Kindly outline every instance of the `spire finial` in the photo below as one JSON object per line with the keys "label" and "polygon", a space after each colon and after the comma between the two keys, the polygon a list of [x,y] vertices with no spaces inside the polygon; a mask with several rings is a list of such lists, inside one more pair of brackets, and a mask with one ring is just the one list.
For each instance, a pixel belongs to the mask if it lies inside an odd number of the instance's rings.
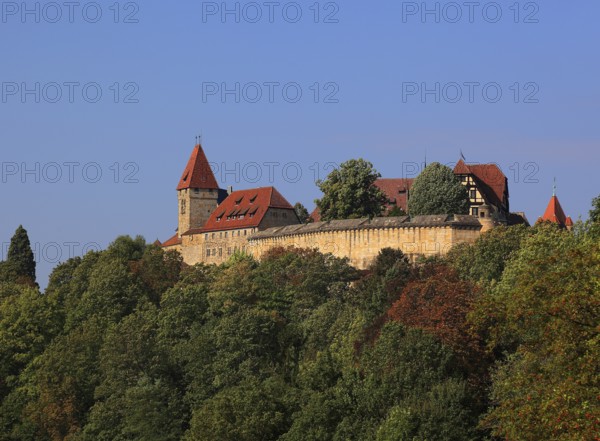
{"label": "spire finial", "polygon": [[556,182],[556,177],[554,177],[553,192],[553,197],[557,196],[556,195],[556,187],[557,189]]}

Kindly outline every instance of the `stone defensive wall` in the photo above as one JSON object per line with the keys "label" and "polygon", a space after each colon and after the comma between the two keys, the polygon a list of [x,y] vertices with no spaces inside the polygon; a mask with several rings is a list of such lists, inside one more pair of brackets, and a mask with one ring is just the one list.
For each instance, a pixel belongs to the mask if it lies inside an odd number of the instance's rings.
{"label": "stone defensive wall", "polygon": [[281,246],[285,247],[290,246],[302,248],[315,248],[324,253],[330,253],[337,257],[348,257],[352,266],[365,270],[382,249],[388,247],[400,249],[413,261],[419,256],[445,255],[452,246],[461,243],[473,243],[481,233],[482,225],[477,217],[464,215],[434,215],[436,216],[391,217],[339,220],[271,228],[251,234],[248,239],[248,252],[259,258],[271,248]]}

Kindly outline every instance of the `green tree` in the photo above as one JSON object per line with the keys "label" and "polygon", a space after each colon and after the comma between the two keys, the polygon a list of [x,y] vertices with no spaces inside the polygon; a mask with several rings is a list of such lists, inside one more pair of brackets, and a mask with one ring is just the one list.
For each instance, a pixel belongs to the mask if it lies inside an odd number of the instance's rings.
{"label": "green tree", "polygon": [[519,250],[522,242],[528,235],[533,234],[533,230],[523,225],[515,226],[499,226],[486,232],[479,237],[473,245],[465,243],[454,246],[447,255],[446,259],[453,268],[457,270],[461,277],[474,282],[487,283],[500,280],[505,267],[510,258]]}
{"label": "green tree", "polygon": [[499,361],[493,376],[491,400],[497,404],[489,410],[485,423],[496,436],[505,439],[537,440],[541,439],[572,440],[594,439],[600,426],[600,406],[598,400],[600,393],[600,377],[597,361],[600,357],[600,291],[600,247],[597,241],[590,241],[552,225],[538,225],[536,233],[525,240],[517,254],[508,264],[499,283],[482,298],[481,307],[475,309],[474,322],[491,331],[488,343],[491,349],[497,348],[496,352],[507,351],[508,355]]}
{"label": "green tree", "polygon": [[45,348],[60,331],[62,326],[61,316],[56,297],[49,295],[41,295],[38,290],[27,286],[9,285],[2,288],[0,296],[0,401],[13,388],[18,384],[18,377],[22,371],[35,357],[43,352]]}
{"label": "green tree", "polygon": [[[356,369],[346,371],[337,388],[347,406],[344,417],[337,426],[334,440],[359,440],[374,439],[379,431],[381,440],[430,439],[473,440],[476,423],[476,413],[471,407],[472,401],[461,371],[451,351],[433,337],[419,330],[407,328],[396,322],[388,322],[383,327],[377,340],[371,345],[365,345]],[[403,428],[404,436],[389,437],[399,427]],[[403,414],[407,414],[406,418],[399,420]]]}
{"label": "green tree", "polygon": [[35,285],[36,275],[36,264],[27,231],[20,225],[11,239],[6,262],[6,270],[10,271],[16,278],[15,282]]}
{"label": "green tree", "polygon": [[339,168],[332,171],[324,181],[319,180],[317,184],[323,193],[323,197],[314,201],[321,212],[321,220],[348,219],[379,216],[383,210],[386,199],[385,195],[373,184],[381,175],[376,171],[371,163],[362,159],[354,160],[343,162]]}
{"label": "green tree", "polygon": [[273,377],[263,382],[249,381],[235,387],[223,390],[207,401],[198,409],[193,414],[189,431],[185,439],[190,441],[203,440],[226,441],[234,440],[239,441],[274,441],[287,431],[291,423],[291,417],[295,407],[295,395],[292,389],[277,377]]}
{"label": "green tree", "polygon": [[49,438],[53,441],[67,440],[79,433],[86,421],[89,410],[94,403],[94,391],[99,381],[98,354],[103,336],[102,329],[97,320],[91,319],[78,328],[66,335],[58,335],[41,355],[35,358],[22,375],[23,387],[29,396],[22,417],[34,424],[40,434]]}
{"label": "green tree", "polygon": [[299,202],[298,202],[294,205],[294,209],[301,223],[307,223],[309,220],[310,216],[308,211],[304,205]]}
{"label": "green tree", "polygon": [[596,223],[600,223],[600,195],[592,200],[592,208],[589,213],[589,218],[591,222]]}
{"label": "green tree", "polygon": [[411,216],[426,215],[459,214],[468,214],[469,206],[469,199],[466,187],[462,185],[450,168],[439,163],[435,162],[426,167],[423,171],[415,180],[411,188],[410,197],[408,203],[408,211]]}

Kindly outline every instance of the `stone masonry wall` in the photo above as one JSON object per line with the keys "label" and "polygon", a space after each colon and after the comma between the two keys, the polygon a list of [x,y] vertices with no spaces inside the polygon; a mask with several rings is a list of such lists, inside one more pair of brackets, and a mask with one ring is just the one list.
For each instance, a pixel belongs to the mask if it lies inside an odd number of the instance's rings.
{"label": "stone masonry wall", "polygon": [[445,255],[452,246],[461,243],[472,243],[479,237],[482,226],[476,217],[468,216],[422,216],[411,220],[407,217],[346,220],[274,227],[260,232],[254,228],[197,234],[184,236],[181,251],[185,262],[192,265],[197,263],[218,264],[225,262],[235,251],[244,251],[260,259],[269,249],[280,246],[286,247],[315,248],[324,253],[330,253],[338,257],[348,257],[352,265],[360,269],[366,268],[382,249],[388,247],[400,249],[413,260],[420,256]]}
{"label": "stone masonry wall", "polygon": [[249,250],[258,259],[271,248],[279,246],[287,247],[291,246],[303,248],[316,248],[325,253],[331,253],[337,257],[348,257],[352,265],[360,269],[366,269],[382,249],[388,247],[401,249],[412,260],[419,256],[445,255],[453,245],[464,242],[472,243],[479,237],[480,233],[478,227],[454,226],[447,226],[430,226],[371,228],[331,231],[319,231],[307,233],[282,235],[260,236],[261,232],[249,239]]}

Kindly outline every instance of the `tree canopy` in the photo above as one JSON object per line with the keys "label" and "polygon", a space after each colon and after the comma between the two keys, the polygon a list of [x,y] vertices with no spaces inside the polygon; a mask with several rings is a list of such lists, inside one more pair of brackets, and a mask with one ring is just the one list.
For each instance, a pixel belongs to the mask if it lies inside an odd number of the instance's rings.
{"label": "tree canopy", "polygon": [[353,159],[343,163],[329,174],[326,179],[316,182],[323,194],[322,198],[314,201],[320,211],[321,220],[348,219],[379,216],[383,210],[386,198],[382,191],[373,184],[381,176],[374,168],[371,163],[362,159]]}
{"label": "tree canopy", "polygon": [[145,243],[143,238],[118,237],[106,250],[71,259],[55,267],[44,294],[35,286],[0,280],[0,441],[193,441],[197,440],[298,441],[499,440],[594,440],[600,426],[599,322],[600,312],[600,248],[596,229],[580,222],[571,232],[552,225],[497,228],[482,235],[475,243],[453,249],[447,256],[413,263],[398,249],[382,249],[368,268],[358,271],[346,260],[308,249],[274,248],[258,261],[248,255],[236,255],[222,265],[184,265],[178,253]]}
{"label": "tree canopy", "polygon": [[408,211],[411,216],[424,215],[457,214],[468,214],[469,206],[469,197],[465,186],[463,186],[450,168],[439,163],[435,162],[428,165],[414,181],[410,191],[410,197],[408,201]]}

